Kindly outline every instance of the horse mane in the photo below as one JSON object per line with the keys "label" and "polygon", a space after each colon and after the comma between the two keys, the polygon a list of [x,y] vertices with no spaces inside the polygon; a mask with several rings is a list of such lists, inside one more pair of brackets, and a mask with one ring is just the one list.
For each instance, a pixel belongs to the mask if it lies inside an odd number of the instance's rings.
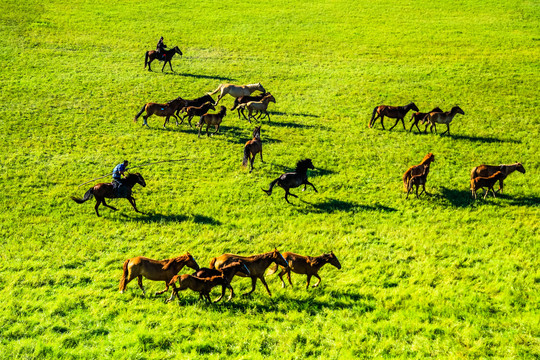
{"label": "horse mane", "polygon": [[298,161],[296,165],[296,171],[303,170],[307,170],[308,165],[311,163],[311,159],[304,159],[299,161]]}
{"label": "horse mane", "polygon": [[167,263],[161,268],[164,270],[168,270],[168,269],[174,262],[178,262],[189,259],[192,256],[188,253],[182,255],[180,255],[174,258],[168,259]]}
{"label": "horse mane", "polygon": [[432,153],[428,153],[423,159],[420,164],[421,165],[422,165],[427,162],[429,161],[430,162],[434,161],[434,155]]}

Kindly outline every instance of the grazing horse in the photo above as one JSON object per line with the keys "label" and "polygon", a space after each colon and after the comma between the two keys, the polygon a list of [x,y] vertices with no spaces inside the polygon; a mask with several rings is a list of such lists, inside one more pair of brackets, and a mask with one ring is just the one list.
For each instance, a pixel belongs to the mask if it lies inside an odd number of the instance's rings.
{"label": "grazing horse", "polygon": [[475,178],[480,176],[484,177],[488,177],[494,174],[498,171],[501,171],[504,175],[504,177],[500,178],[499,183],[499,188],[496,192],[503,192],[503,180],[509,175],[516,170],[524,174],[525,170],[522,164],[518,162],[519,163],[512,164],[493,166],[495,165],[481,165],[476,167],[472,169],[471,174],[471,180]]}
{"label": "grazing horse", "polygon": [[246,275],[240,272],[236,273],[239,276],[245,277],[249,276],[252,280],[252,290],[243,295],[250,295],[255,289],[257,278],[261,281],[265,287],[270,296],[272,295],[264,278],[264,274],[266,270],[271,263],[275,263],[282,266],[287,267],[288,265],[286,261],[275,247],[274,251],[262,254],[254,255],[247,257],[231,254],[223,254],[218,257],[212,259],[209,267],[212,269],[220,269],[233,262],[240,261],[248,268],[250,274]]}
{"label": "grazing horse", "polygon": [[[423,169],[422,173],[417,175],[413,175],[410,179],[408,184],[407,193],[406,199],[408,199],[409,193],[412,191],[413,185],[416,186],[416,197],[418,198],[421,194],[425,192],[425,185],[427,181],[427,170],[429,169],[429,165],[428,164],[424,164],[423,166],[422,164]],[[422,190],[420,194],[418,194],[419,185],[420,186],[422,186]]]}
{"label": "grazing horse", "polygon": [[[243,117],[251,123],[251,119],[252,117],[257,120],[262,119],[267,116],[270,122],[270,117],[267,109],[269,102],[276,102],[274,97],[269,93],[260,101],[251,101],[247,103],[239,104],[238,108],[240,112],[241,110]],[[247,119],[244,113],[244,109],[248,108],[249,113]],[[257,118],[251,114],[255,111],[259,113],[259,117]],[[261,117],[264,112],[265,115]]]}
{"label": "grazing horse", "polygon": [[143,106],[140,111],[136,114],[134,118],[134,122],[136,122],[139,116],[146,110],[146,114],[143,118],[143,126],[145,125],[149,127],[147,120],[150,116],[155,115],[166,118],[165,119],[163,126],[165,129],[165,125],[169,122],[169,119],[172,115],[176,120],[177,125],[178,123],[178,119],[175,114],[177,110],[185,106],[185,100],[178,98],[173,100],[172,100],[165,104],[152,103],[148,103]]}
{"label": "grazing horse", "polygon": [[259,83],[255,84],[251,84],[238,86],[239,85],[227,84],[220,84],[217,89],[213,91],[208,93],[208,95],[212,95],[220,91],[220,94],[216,100],[215,105],[217,105],[220,100],[227,94],[228,94],[236,98],[243,96],[248,96],[255,91],[259,90],[263,93],[266,92],[263,86]]}
{"label": "grazing horse", "polygon": [[[298,274],[303,274],[307,275],[307,280],[306,289],[309,289],[310,281],[312,276],[316,277],[319,281],[312,287],[316,287],[320,284],[321,280],[318,274],[318,272],[322,266],[328,263],[334,266],[338,269],[341,269],[341,264],[333,252],[323,254],[323,255],[315,257],[298,255],[290,252],[285,252],[282,254],[288,263],[288,267],[281,267],[281,272],[278,274],[281,280],[283,289],[286,285],[283,279],[283,275],[287,274],[287,278],[291,286],[293,286],[291,279],[291,271]],[[271,275],[279,269],[277,263],[268,275]]]}
{"label": "grazing horse", "polygon": [[372,128],[376,120],[376,119],[380,117],[383,130],[385,129],[384,127],[383,120],[385,116],[391,118],[397,119],[396,122],[389,130],[392,130],[397,124],[401,120],[405,130],[404,118],[409,110],[419,111],[416,105],[412,102],[404,106],[399,106],[397,107],[393,106],[381,105],[374,108],[371,119],[368,125],[369,128]]}
{"label": "grazing horse", "polygon": [[418,112],[413,113],[410,120],[411,121],[415,120],[414,121],[409,131],[410,132],[412,132],[413,127],[416,126],[419,132],[421,132],[420,128],[418,126],[419,121],[424,119],[428,114],[434,112],[444,112],[438,107],[437,107],[428,112],[428,113]]}
{"label": "grazing horse", "polygon": [[207,137],[209,134],[209,125],[213,125],[216,129],[214,133],[215,135],[219,130],[220,125],[223,119],[226,114],[226,107],[221,105],[220,110],[217,114],[209,114],[207,113],[201,116],[197,126],[199,129],[198,133],[198,137],[200,137],[202,127],[205,123],[207,125],[206,131]]}
{"label": "grazing horse", "polygon": [[[201,268],[191,275],[200,278],[209,278],[213,276],[223,276],[227,281],[229,285],[232,281],[237,272],[241,272],[248,276],[250,275],[249,269],[241,261],[238,261],[227,264],[220,269]],[[228,300],[229,302],[234,296],[234,292],[232,287],[233,286],[222,285],[222,291],[221,296],[214,301],[216,303],[220,301],[223,297],[225,293],[226,288],[230,288],[231,291]]]}
{"label": "grazing horse", "polygon": [[484,177],[480,176],[474,178],[470,180],[472,196],[475,200],[477,197],[477,191],[482,188],[487,188],[484,195],[484,199],[486,198],[490,189],[492,192],[495,199],[496,196],[493,187],[497,181],[499,181],[505,178],[504,172],[498,171],[492,175],[488,177]]}
{"label": "grazing horse", "polygon": [[[124,292],[128,283],[132,280],[137,277],[139,286],[145,297],[145,291],[142,282],[143,276],[149,280],[158,281],[164,281],[166,284],[166,289],[155,293],[155,295],[159,295],[169,290],[169,284],[172,278],[185,266],[187,266],[195,270],[199,270],[199,266],[194,258],[191,254],[187,253],[174,258],[162,260],[155,260],[143,257],[137,257],[126,260],[123,264],[123,275],[120,281],[119,286],[120,293]],[[171,284],[174,290],[175,285]]]}
{"label": "grazing horse", "polygon": [[[415,175],[421,175],[423,172],[427,178],[429,171],[431,162],[435,161],[434,160],[434,156],[432,153],[428,153],[423,159],[419,165],[412,166],[404,173],[403,177],[404,191],[408,192],[408,186],[410,178]],[[427,165],[426,169],[423,165]]]}
{"label": "grazing horse", "polygon": [[96,198],[95,212],[99,218],[98,208],[101,203],[105,206],[117,212],[117,209],[109,205],[105,202],[105,198],[127,198],[133,207],[135,211],[141,213],[136,207],[135,199],[132,196],[132,189],[134,185],[138,184],[145,187],[146,183],[143,177],[138,173],[131,173],[122,181],[122,185],[119,189],[125,190],[122,194],[116,194],[112,183],[99,183],[95,185],[87,191],[82,199],[73,196],[70,198],[79,204],[81,204],[94,197]]}
{"label": "grazing horse", "polygon": [[[184,99],[185,103],[184,107],[194,106],[198,107],[202,105],[207,102],[210,102],[214,104],[214,99],[209,95],[204,95],[204,96],[191,100],[185,100]],[[180,108],[176,111],[176,115],[179,116],[179,112],[184,108]]]}
{"label": "grazing horse", "polygon": [[[174,276],[168,284],[173,287],[173,294],[166,302],[172,301],[177,295],[179,290],[191,289],[192,290],[199,293],[199,299],[203,299],[209,301],[207,302],[212,302],[209,295],[212,288],[221,285],[222,287],[226,287],[232,289],[229,283],[222,274],[215,276],[207,278],[200,278],[192,275],[186,274]],[[174,287],[176,282],[178,282],[179,288]]]}
{"label": "grazing horse", "polygon": [[183,55],[182,51],[176,46],[169,50],[164,50],[162,57],[160,59],[158,54],[155,50],[147,51],[145,54],[145,69],[148,64],[148,71],[152,71],[151,68],[151,63],[156,59],[160,61],[164,61],[162,69],[162,73],[167,63],[169,63],[171,71],[173,71],[171,61],[175,54]]}
{"label": "grazing horse", "polygon": [[450,111],[444,112],[432,112],[425,116],[423,122],[427,122],[425,129],[425,133],[427,133],[427,128],[430,124],[430,131],[433,132],[434,127],[436,132],[436,123],[442,124],[446,124],[447,130],[440,135],[444,135],[447,131],[450,136],[450,129],[449,125],[452,120],[456,114],[460,114],[465,115],[464,111],[458,106],[454,106]]}
{"label": "grazing horse", "polygon": [[237,109],[238,115],[238,116],[240,120],[240,109],[238,109],[238,105],[252,101],[260,101],[268,94],[266,93],[262,93],[261,95],[251,96],[243,96],[236,98],[235,98],[233,106],[230,110],[232,111],[236,109]]}
{"label": "grazing horse", "polygon": [[254,128],[253,135],[253,139],[247,142],[244,147],[244,155],[242,164],[245,168],[249,160],[251,166],[250,173],[252,172],[253,168],[253,164],[256,154],[260,152],[261,162],[263,162],[262,149],[262,142],[260,136],[260,132],[261,126],[259,126]]}
{"label": "grazing horse", "polygon": [[316,192],[318,192],[313,184],[308,181],[307,176],[307,169],[314,169],[311,159],[304,159],[297,163],[295,171],[283,174],[279,177],[271,182],[268,190],[262,189],[265,192],[270,196],[273,188],[276,184],[281,187],[285,190],[285,200],[290,204],[291,204],[288,199],[288,195],[298,198],[298,196],[294,194],[290,193],[289,189],[299,187],[300,185],[304,185],[304,189],[301,191],[305,191],[307,185],[311,185]]}
{"label": "grazing horse", "polygon": [[186,118],[187,116],[190,127],[192,127],[191,121],[194,116],[201,116],[205,114],[210,110],[215,110],[215,105],[214,107],[213,102],[207,102],[202,105],[197,107],[198,106],[190,106],[184,107],[181,111],[186,113],[186,114],[182,119],[180,123],[182,124],[185,118]]}

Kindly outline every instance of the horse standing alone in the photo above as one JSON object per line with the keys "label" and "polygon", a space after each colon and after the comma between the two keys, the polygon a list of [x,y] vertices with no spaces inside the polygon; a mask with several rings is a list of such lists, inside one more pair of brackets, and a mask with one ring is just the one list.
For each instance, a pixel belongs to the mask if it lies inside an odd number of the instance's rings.
{"label": "horse standing alone", "polygon": [[176,46],[169,50],[165,50],[162,58],[158,58],[158,54],[155,50],[147,51],[145,54],[145,69],[148,64],[148,71],[152,71],[151,68],[151,63],[156,59],[160,61],[164,61],[162,69],[162,73],[167,63],[169,63],[171,71],[173,71],[171,61],[175,54],[183,55],[182,51]]}
{"label": "horse standing alone", "polygon": [[268,190],[262,189],[265,192],[270,196],[273,188],[276,184],[281,187],[285,190],[285,200],[290,204],[291,204],[288,199],[288,195],[298,198],[298,196],[294,194],[290,193],[289,189],[298,187],[304,185],[303,192],[308,185],[312,186],[316,193],[318,192],[314,185],[308,181],[307,176],[307,169],[314,169],[311,159],[304,159],[297,163],[295,171],[283,174],[279,177],[271,182]]}

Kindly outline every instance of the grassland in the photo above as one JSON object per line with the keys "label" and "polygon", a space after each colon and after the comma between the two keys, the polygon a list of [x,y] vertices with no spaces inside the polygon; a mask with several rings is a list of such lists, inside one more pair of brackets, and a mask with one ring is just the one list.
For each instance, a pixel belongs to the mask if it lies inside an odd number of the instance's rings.
{"label": "grassland", "polygon": [[[0,107],[0,244],[0,358],[95,358],[180,359],[261,358],[477,358],[532,359],[540,357],[539,136],[540,8],[534,1],[411,1],[253,1],[245,4],[227,0],[166,4],[156,1],[7,1],[0,2],[0,44],[1,50]],[[292,276],[297,287],[281,289],[277,276],[267,278],[273,295],[270,299],[259,284],[254,296],[214,305],[201,304],[193,293],[182,293],[179,304],[164,304],[165,297],[143,296],[133,281],[124,294],[117,293],[122,261],[140,255],[162,259],[189,251],[204,265],[223,252],[252,254],[270,251],[275,245],[279,250],[314,255],[334,250],[344,268],[323,267],[321,287],[305,291],[302,276]],[[218,136],[197,139],[196,131],[186,126],[161,128],[162,120],[152,116],[149,130],[131,120],[144,103],[199,97],[224,82],[240,84],[260,82],[278,99],[262,129],[265,163],[257,159],[251,175],[241,165],[243,143],[249,139],[253,126],[229,113]],[[141,168],[149,186],[135,189],[139,207],[145,214],[135,214],[125,199],[112,202],[120,211],[101,210],[102,218],[96,218],[91,204],[77,205],[68,196],[81,196],[91,185],[76,185],[108,172],[125,157],[135,164],[172,159],[190,159]],[[404,105],[412,100],[421,110],[458,105],[466,112],[453,121],[450,136],[406,132],[398,125],[392,132],[366,128],[375,104]],[[496,164],[523,161],[527,173],[510,175],[504,193],[496,199],[470,201],[469,169],[482,163]],[[317,166],[309,176],[320,192],[295,190],[300,197],[286,205],[279,188],[269,198],[259,189],[306,156]],[[429,198],[405,200],[400,177],[410,165],[417,164],[428,151],[436,155],[428,181]],[[163,35],[168,46],[179,45],[185,56],[172,60],[175,73],[143,70],[143,55]],[[250,281],[241,278],[232,283],[238,293],[248,290]],[[150,294],[164,285],[145,281]],[[229,108],[233,99],[223,99]]]}

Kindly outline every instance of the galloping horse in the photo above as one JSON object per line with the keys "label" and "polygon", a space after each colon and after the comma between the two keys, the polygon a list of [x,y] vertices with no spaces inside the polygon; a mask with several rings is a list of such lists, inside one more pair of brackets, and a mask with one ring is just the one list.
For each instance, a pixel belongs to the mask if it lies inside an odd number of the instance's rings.
{"label": "galloping horse", "polygon": [[[282,287],[285,287],[286,285],[283,279],[283,275],[286,274],[290,285],[293,286],[291,279],[291,271],[298,274],[307,274],[307,280],[306,289],[309,288],[310,281],[312,276],[316,277],[319,281],[312,287],[316,287],[320,284],[321,280],[318,274],[318,272],[322,266],[328,263],[334,266],[338,269],[341,269],[341,264],[333,252],[328,253],[315,257],[298,255],[290,252],[285,252],[282,254],[288,263],[288,267],[282,267],[280,273],[278,274],[282,283]],[[277,263],[268,275],[275,273],[278,269]]]}
{"label": "galloping horse", "polygon": [[298,196],[289,192],[289,189],[298,187],[303,184],[304,186],[303,192],[307,186],[307,185],[311,185],[316,193],[317,191],[314,185],[307,180],[307,169],[314,169],[311,159],[304,159],[297,163],[295,171],[283,174],[279,177],[271,182],[268,190],[262,189],[265,192],[270,196],[273,188],[276,184],[281,187],[285,190],[285,200],[290,204],[291,204],[288,199],[288,195],[298,198]]}
{"label": "galloping horse", "polygon": [[215,110],[215,105],[214,107],[213,102],[207,102],[199,106],[187,106],[183,108],[182,108],[181,112],[185,112],[187,114],[186,115],[182,117],[180,124],[182,124],[185,118],[186,118],[187,116],[190,127],[192,127],[191,121],[194,116],[201,116],[207,113],[207,111],[211,110]]}
{"label": "galloping horse", "polygon": [[268,94],[266,93],[262,93],[262,94],[254,96],[243,96],[236,98],[235,98],[233,106],[230,110],[232,111],[236,109],[237,109],[238,115],[238,116],[240,120],[240,109],[238,109],[238,105],[252,101],[260,101]]}
{"label": "galloping horse", "polygon": [[[210,102],[214,104],[214,99],[209,95],[204,95],[204,96],[191,100],[184,100],[185,102],[184,108],[185,107],[195,106],[198,107],[206,103],[206,102]],[[175,115],[179,116],[179,112],[183,109],[181,108],[180,108],[176,111]],[[179,99],[181,99],[180,96]]]}
{"label": "galloping horse", "polygon": [[437,107],[428,112],[428,113],[418,112],[413,113],[410,120],[408,121],[414,121],[409,131],[410,133],[415,125],[420,133],[421,132],[420,128],[418,126],[419,121],[424,119],[428,114],[434,112],[444,112],[438,107]]}
{"label": "galloping horse", "polygon": [[257,278],[261,281],[265,287],[269,295],[272,296],[264,277],[265,271],[271,263],[275,263],[281,266],[288,267],[287,261],[286,261],[276,248],[271,252],[262,254],[254,255],[247,257],[231,254],[223,254],[218,257],[212,259],[209,267],[212,269],[220,269],[233,262],[240,261],[248,268],[250,274],[246,275],[241,272],[236,273],[236,275],[244,277],[251,277],[252,281],[252,290],[243,295],[250,295],[255,289]]}
{"label": "galloping horse", "polygon": [[217,105],[220,100],[227,94],[228,94],[236,98],[243,96],[248,96],[255,91],[258,90],[264,93],[266,92],[263,86],[259,83],[255,84],[251,84],[238,86],[239,85],[227,84],[220,84],[217,89],[212,92],[209,92],[208,95],[212,95],[220,91],[220,94],[216,100],[215,105]]}
{"label": "galloping horse", "polygon": [[[269,102],[276,102],[274,97],[269,92],[262,100],[258,101],[251,101],[247,103],[239,104],[238,106],[238,110],[241,111],[243,116],[247,120],[251,123],[251,119],[252,117],[257,120],[261,119],[267,116],[270,122],[270,117],[267,109]],[[255,110],[259,114],[259,118],[254,118],[256,117],[251,115]],[[249,112],[247,119],[243,111],[243,110],[247,108]],[[264,112],[265,115],[261,117]]]}
{"label": "galloping horse", "polygon": [[[430,165],[434,160],[434,156],[432,153],[428,153],[423,159],[421,163],[417,165],[412,166],[404,173],[403,177],[404,191],[408,192],[408,187],[410,178],[415,175],[419,175],[423,174],[427,177],[429,171]],[[428,166],[424,169],[424,165]]]}
{"label": "galloping horse", "polygon": [[[209,301],[207,302],[212,302],[210,298],[210,292],[212,288],[220,285],[223,287],[227,287],[233,290],[229,283],[222,274],[215,276],[207,278],[200,278],[192,275],[186,274],[174,276],[170,282],[169,285],[173,286],[173,294],[166,302],[173,301],[174,297],[178,295],[178,291],[189,289],[199,293],[199,299],[203,299]],[[177,280],[179,284],[178,288],[174,287]]]}
{"label": "galloping horse", "polygon": [[151,66],[152,61],[156,59],[160,61],[164,61],[164,64],[162,68],[162,73],[168,61],[171,71],[173,71],[171,61],[175,54],[183,55],[182,51],[176,46],[169,50],[165,50],[161,58],[160,59],[158,54],[155,50],[147,51],[145,54],[145,69],[148,64],[148,71],[152,71]]}
{"label": "galloping horse", "polygon": [[253,164],[256,154],[260,152],[261,162],[263,162],[262,149],[262,142],[260,136],[260,132],[261,126],[259,126],[254,128],[253,135],[253,139],[247,142],[246,143],[244,149],[244,155],[242,164],[245,168],[249,160],[251,166],[250,173],[252,172],[253,168]]}
{"label": "galloping horse", "polygon": [[491,176],[498,171],[500,171],[505,175],[499,179],[499,188],[496,192],[503,192],[503,180],[509,175],[516,170],[524,174],[525,170],[522,164],[518,162],[518,163],[503,165],[493,166],[495,165],[481,165],[476,167],[472,169],[471,174],[471,180],[477,177],[487,177]]}
{"label": "galloping horse", "polygon": [[430,131],[433,132],[434,127],[436,132],[436,123],[442,124],[446,124],[447,130],[440,135],[444,135],[447,131],[450,136],[450,129],[449,125],[452,120],[457,113],[464,115],[464,111],[458,106],[454,106],[450,111],[444,112],[434,112],[430,113],[425,117],[423,121],[427,123],[425,129],[425,133],[427,133],[427,128],[430,124]]}
{"label": "galloping horse", "polygon": [[105,198],[127,198],[136,212],[142,213],[136,207],[135,199],[132,196],[132,189],[135,184],[138,184],[145,187],[146,183],[142,176],[138,173],[131,173],[122,181],[122,185],[120,189],[124,189],[125,193],[118,195],[114,192],[112,183],[99,183],[95,185],[87,191],[82,199],[71,196],[71,199],[80,204],[81,204],[94,197],[96,198],[95,210],[98,217],[100,216],[98,210],[98,208],[101,203],[105,206],[110,208],[115,211],[117,211],[117,209],[109,205],[105,202]]}
{"label": "galloping horse", "polygon": [[219,130],[220,125],[223,119],[226,114],[226,108],[225,106],[221,106],[220,111],[216,114],[209,114],[207,113],[201,116],[197,126],[199,129],[198,133],[198,137],[200,137],[201,130],[203,125],[205,124],[207,125],[206,130],[207,137],[209,134],[209,126],[212,125],[214,126],[216,130],[215,130],[214,134],[218,132]]}
{"label": "galloping horse", "polygon": [[381,105],[374,108],[371,119],[368,125],[369,128],[372,128],[376,120],[376,119],[380,117],[383,130],[385,129],[384,127],[383,120],[385,116],[391,118],[397,118],[396,123],[388,130],[392,130],[397,124],[401,119],[404,129],[406,130],[404,122],[404,118],[409,110],[419,111],[416,105],[412,102],[404,106],[399,106],[397,107],[393,106]]}
{"label": "galloping horse", "polygon": [[[166,285],[166,289],[155,293],[155,295],[159,295],[169,290],[169,282],[185,265],[195,270],[199,270],[199,266],[191,254],[187,253],[174,258],[162,260],[156,260],[143,257],[137,257],[126,260],[123,264],[123,274],[119,284],[120,293],[124,292],[128,283],[132,280],[137,277],[139,286],[145,297],[145,291],[142,282],[143,276],[149,280],[158,281],[165,281]],[[172,284],[174,290],[176,285]]]}
{"label": "galloping horse", "polygon": [[172,100],[165,104],[152,103],[148,103],[143,106],[140,111],[136,114],[134,118],[134,122],[136,122],[139,116],[146,110],[146,114],[143,118],[143,126],[145,125],[149,127],[147,120],[150,116],[155,115],[166,118],[165,119],[163,126],[165,129],[165,125],[169,122],[169,119],[172,115],[176,120],[178,125],[178,119],[175,114],[177,110],[185,106],[185,100],[178,98],[173,100]]}
{"label": "galloping horse", "polygon": [[222,285],[222,291],[221,296],[214,301],[216,303],[220,301],[223,297],[225,293],[226,288],[229,288],[231,291],[228,300],[229,301],[234,297],[234,293],[233,289],[230,285],[234,276],[239,272],[243,272],[245,275],[249,276],[250,274],[249,269],[240,261],[232,262],[224,266],[218,270],[217,269],[201,268],[191,275],[200,278],[209,278],[215,276],[223,276],[227,281],[227,285]]}

